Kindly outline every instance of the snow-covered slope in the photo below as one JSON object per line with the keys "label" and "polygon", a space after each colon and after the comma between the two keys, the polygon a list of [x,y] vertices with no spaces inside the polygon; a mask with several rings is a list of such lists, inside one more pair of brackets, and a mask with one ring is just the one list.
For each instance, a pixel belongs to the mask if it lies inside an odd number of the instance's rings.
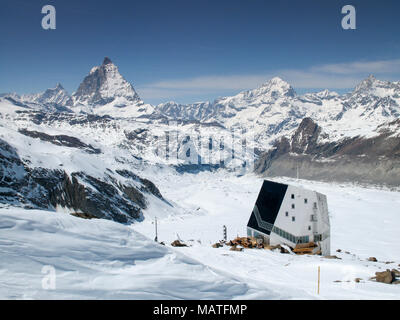
{"label": "snow-covered slope", "polygon": [[142,210],[148,206],[149,201],[159,201],[161,205],[169,206],[156,187],[151,181],[141,178],[140,174],[143,164],[128,148],[114,144],[125,133],[117,129],[111,118],[85,115],[80,116],[70,113],[45,113],[22,107],[11,107],[9,100],[0,102],[0,190],[0,207],[18,206],[26,208],[39,208],[51,210],[61,210],[71,212],[80,212],[100,218],[104,218],[126,223],[133,220],[143,219]]}
{"label": "snow-covered slope", "polygon": [[[176,206],[167,210],[154,202],[144,213],[150,219],[128,226],[105,220],[84,220],[64,213],[14,208],[0,209],[0,298],[5,299],[262,299],[400,299],[400,286],[377,283],[368,279],[376,272],[399,267],[400,249],[397,235],[399,197],[399,193],[348,185],[318,183],[301,180],[277,179],[280,181],[314,189],[327,195],[331,224],[332,250],[342,249],[333,253],[342,259],[327,259],[320,256],[299,256],[258,249],[246,249],[241,252],[228,251],[228,247],[216,249],[210,246],[222,238],[222,226],[226,224],[229,239],[246,234],[245,228],[262,181],[259,177],[249,175],[239,178],[224,172],[181,175],[167,168],[163,170],[149,168],[142,175],[153,178],[162,191]],[[55,290],[43,288],[50,269],[55,271]],[[154,226],[150,218],[157,216],[159,241],[165,241],[165,246],[154,243]],[[179,238],[190,246],[185,248],[172,248],[169,243]],[[318,265],[321,269],[320,295],[317,294],[317,275]],[[378,262],[366,261],[371,256],[377,257]],[[354,282],[357,277],[363,279],[358,283]]]}
{"label": "snow-covered slope", "polygon": [[[400,285],[388,285],[368,280],[378,271],[395,268],[399,269],[400,259],[400,244],[398,240],[397,225],[400,221],[400,217],[397,209],[400,204],[400,193],[383,189],[365,188],[350,184],[332,184],[284,178],[277,178],[276,181],[295,185],[317,191],[327,195],[331,229],[332,253],[341,259],[327,259],[320,256],[300,256],[256,249],[246,249],[242,252],[229,251],[229,247],[215,249],[210,246],[223,238],[223,225],[227,227],[228,239],[246,235],[246,226],[263,180],[253,175],[238,177],[228,174],[222,170],[216,173],[204,172],[196,175],[190,174],[179,175],[169,170],[159,172],[154,180],[166,197],[187,209],[188,213],[180,216],[163,216],[158,218],[158,232],[160,240],[169,243],[179,237],[191,247],[175,249],[210,267],[240,278],[250,285],[273,290],[302,299],[400,299]],[[133,225],[133,229],[151,237],[154,233],[154,227],[149,220]],[[321,266],[321,293],[317,296],[317,267]],[[367,261],[369,257],[376,257],[378,262]],[[360,283],[355,282],[356,277],[362,279]],[[158,214],[148,210],[145,214]],[[153,174],[149,172],[144,175]]]}
{"label": "snow-covered slope", "polygon": [[[224,272],[214,270],[187,256],[158,244],[126,226],[111,221],[101,220],[85,220],[61,213],[31,210],[13,209],[0,209],[0,299],[228,299],[252,297],[259,298],[284,298],[290,296],[266,289],[259,290]],[[55,286],[54,290],[42,285],[49,270],[45,268],[54,268],[55,272]]]}
{"label": "snow-covered slope", "polygon": [[[198,173],[204,164],[209,169],[228,168],[253,169],[249,165],[257,155],[267,166],[275,159],[275,163],[286,164],[279,155],[297,156],[285,169],[295,171],[299,156],[320,163],[334,160],[351,163],[339,174],[351,176],[362,162],[379,174],[375,181],[385,184],[384,177],[398,173],[400,83],[379,81],[370,76],[351,93],[342,96],[328,90],[299,96],[288,83],[276,77],[257,88],[210,102],[182,105],[171,102],[155,107],[144,104],[108,58],[100,66],[94,67],[70,100],[61,85],[42,94],[22,97],[12,94],[0,96],[0,256],[0,298],[203,298],[315,298],[315,270],[319,264],[323,271],[321,298],[399,298],[399,288],[366,281],[374,272],[399,265],[397,233],[399,198],[398,193],[357,187],[294,181],[327,194],[332,220],[332,247],[352,252],[338,254],[343,260],[328,261],[320,257],[297,257],[264,251],[231,252],[226,249],[212,249],[210,245],[221,238],[222,225],[227,225],[230,238],[245,234],[245,226],[261,182],[260,178],[248,174],[241,177],[227,170]],[[53,265],[58,273],[57,292],[42,290],[40,269],[45,265]],[[158,245],[138,233],[144,234],[150,239],[154,238],[152,220],[159,217],[159,239],[167,242],[167,248]],[[331,166],[321,166],[327,177],[335,176],[342,167],[334,162]],[[168,244],[179,237],[193,246],[174,250]],[[68,213],[75,213],[114,221],[77,219]],[[334,280],[350,280],[350,290],[345,288]],[[196,175],[178,174],[172,166],[179,170],[197,172]],[[378,257],[378,263],[364,261],[370,254]],[[353,283],[355,277],[362,277],[365,282]],[[132,227],[114,222],[135,223]],[[388,158],[387,167],[379,167]],[[285,142],[277,148],[277,141]]]}

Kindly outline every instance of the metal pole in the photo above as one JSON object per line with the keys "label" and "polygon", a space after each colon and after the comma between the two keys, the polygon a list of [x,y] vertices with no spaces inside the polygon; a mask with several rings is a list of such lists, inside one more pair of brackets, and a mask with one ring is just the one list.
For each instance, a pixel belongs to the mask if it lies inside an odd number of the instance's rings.
{"label": "metal pole", "polygon": [[157,217],[155,217],[155,237],[154,241],[157,242],[158,242],[158,237],[157,222]]}
{"label": "metal pole", "polygon": [[320,266],[318,266],[318,296],[320,293]]}

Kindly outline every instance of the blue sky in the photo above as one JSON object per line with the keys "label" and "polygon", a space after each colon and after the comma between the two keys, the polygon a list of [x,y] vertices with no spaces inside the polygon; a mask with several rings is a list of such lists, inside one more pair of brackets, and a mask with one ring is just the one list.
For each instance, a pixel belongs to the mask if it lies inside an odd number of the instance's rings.
{"label": "blue sky", "polygon": [[[384,80],[400,80],[400,23],[398,18],[400,6],[399,1],[335,1],[283,0],[277,1],[255,0],[159,0],[133,1],[70,0],[66,1],[2,0],[0,15],[0,92],[28,93],[42,91],[60,82],[71,93],[76,90],[81,81],[94,65],[100,65],[105,55],[109,56],[118,67],[125,78],[132,83],[145,102],[152,103],[174,100],[183,103],[214,99],[220,96],[235,94],[242,90],[256,87],[274,76],[279,76],[291,83],[298,93],[326,88],[342,92],[348,91],[371,73]],[[343,30],[341,26],[341,7],[350,3],[356,7],[357,30]],[[41,25],[41,7],[50,3],[56,7],[56,30],[42,30]]]}

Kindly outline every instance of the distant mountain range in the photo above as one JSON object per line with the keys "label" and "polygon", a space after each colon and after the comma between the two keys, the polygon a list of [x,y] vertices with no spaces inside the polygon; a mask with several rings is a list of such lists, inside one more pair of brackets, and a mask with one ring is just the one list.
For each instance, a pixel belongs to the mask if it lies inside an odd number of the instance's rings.
{"label": "distant mountain range", "polygon": [[[255,89],[241,92],[234,96],[219,98],[211,102],[203,102],[185,105],[169,102],[153,106],[142,101],[132,85],[124,79],[110,59],[106,57],[102,64],[91,69],[74,94],[69,95],[60,83],[42,93],[29,95],[0,94],[0,174],[9,177],[1,182],[0,201],[3,205],[19,203],[24,206],[41,207],[70,207],[89,214],[121,221],[141,218],[141,210],[147,206],[148,201],[164,201],[156,186],[151,183],[151,174],[141,178],[143,172],[155,172],[148,168],[172,165],[183,170],[207,168],[231,167],[250,163],[255,156],[255,172],[264,176],[276,176],[283,175],[311,179],[335,181],[349,181],[400,186],[400,83],[379,80],[371,76],[361,82],[352,92],[341,95],[327,90],[299,95],[285,80],[275,77]],[[212,145],[235,157],[231,163],[221,161],[221,155],[209,152]],[[243,140],[227,142],[232,132],[238,132]],[[241,154],[236,151],[243,147],[245,138],[247,151]],[[171,164],[172,157],[182,160]]]}
{"label": "distant mountain range", "polygon": [[105,58],[102,65],[93,67],[74,93],[70,97],[60,84],[42,93],[29,95],[3,94],[1,96],[28,108],[53,112],[68,112],[108,115],[115,118],[124,117],[175,120],[187,122],[216,123],[226,128],[235,128],[242,127],[249,130],[265,143],[269,145],[281,134],[288,134],[298,126],[303,118],[309,117],[316,121],[334,138],[366,134],[383,122],[397,120],[400,115],[400,83],[377,80],[372,75],[361,82],[352,92],[342,95],[326,90],[320,92],[298,95],[288,83],[277,77],[270,80],[255,89],[242,92],[234,96],[219,98],[212,102],[202,102],[184,105],[172,101],[154,106],[144,103],[131,84],[122,77],[118,69],[109,58]]}

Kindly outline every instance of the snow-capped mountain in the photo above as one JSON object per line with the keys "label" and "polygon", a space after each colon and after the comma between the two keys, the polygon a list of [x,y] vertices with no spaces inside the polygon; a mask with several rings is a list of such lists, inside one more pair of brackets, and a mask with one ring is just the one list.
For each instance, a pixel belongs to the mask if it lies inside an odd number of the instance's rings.
{"label": "snow-capped mountain", "polygon": [[352,92],[342,95],[326,90],[320,92],[298,95],[288,83],[278,77],[274,78],[255,89],[242,92],[234,96],[216,99],[213,103],[200,103],[189,105],[179,105],[172,102],[156,106],[156,110],[168,118],[173,119],[180,119],[188,121],[216,122],[227,128],[242,127],[252,131],[264,144],[270,145],[274,139],[281,135],[291,134],[298,126],[304,117],[308,117],[324,125],[325,130],[329,133],[332,139],[361,134],[367,134],[383,122],[396,120],[400,114],[400,86],[398,82],[380,81],[371,76],[359,84]]}
{"label": "snow-capped mountain", "polygon": [[291,137],[282,136],[269,151],[261,154],[255,165],[255,169],[257,173],[270,176],[284,176],[299,177],[312,180],[340,181],[369,183],[396,186],[400,185],[400,119],[379,126],[368,136],[360,136],[348,137],[335,141],[330,140],[324,129],[310,118],[304,118]]}
{"label": "snow-capped mountain", "polygon": [[138,173],[144,168],[142,162],[133,156],[133,150],[114,144],[119,139],[109,134],[118,134],[119,130],[111,118],[92,115],[80,115],[58,112],[52,113],[28,109],[20,106],[14,106],[14,110],[10,111],[10,103],[0,103],[0,207],[17,207],[64,211],[71,213],[77,212],[89,217],[105,218],[124,223],[143,219],[142,210],[147,208],[150,203],[158,203],[162,206],[168,206],[156,186]]}
{"label": "snow-capped mountain", "polygon": [[357,113],[361,118],[371,120],[378,119],[379,121],[385,118],[392,119],[400,117],[400,84],[397,82],[382,81],[377,79],[371,75],[357,86],[351,94],[345,96],[343,105],[344,107],[343,113],[349,109],[351,109]]}
{"label": "snow-capped mountain", "polygon": [[119,71],[117,66],[113,64],[107,56],[103,61],[102,65],[93,67],[73,95],[73,109],[81,111],[82,110],[87,111],[102,107],[107,105],[112,107],[121,108],[129,106],[138,106],[143,105],[143,101],[141,100],[131,84],[123,78]]}
{"label": "snow-capped mountain", "polygon": [[155,111],[156,112],[169,118],[170,119],[188,121],[202,121],[211,118],[215,115],[215,108],[213,108],[213,104],[210,102],[202,102],[184,105],[185,104],[180,104],[173,101],[169,101],[169,102],[158,104]]}
{"label": "snow-capped mountain", "polygon": [[[60,85],[41,94],[21,97],[11,94],[0,96],[0,112],[6,128],[12,125],[14,131],[23,132],[27,128],[36,127],[35,139],[46,136],[74,136],[87,146],[100,146],[100,150],[110,150],[112,161],[127,163],[129,156],[151,164],[199,166],[205,164],[212,167],[227,166],[229,159],[235,165],[251,162],[254,157],[274,149],[277,141],[284,137],[288,138],[294,135],[305,118],[309,118],[323,128],[323,134],[318,135],[318,146],[328,143],[341,144],[343,140],[355,138],[366,139],[381,135],[375,128],[397,120],[400,114],[400,83],[377,80],[371,76],[360,83],[352,92],[342,95],[328,90],[298,95],[290,84],[276,76],[255,89],[241,92],[234,96],[218,98],[212,102],[201,102],[187,105],[169,102],[154,107],[142,101],[132,86],[121,75],[110,59],[105,58],[102,65],[93,68],[71,98]],[[210,152],[221,149],[223,154]],[[245,144],[247,150],[239,152]]]}
{"label": "snow-capped mountain", "polygon": [[54,112],[61,111],[59,112],[71,111],[67,108],[72,105],[72,101],[71,97],[61,84],[57,83],[56,87],[48,89],[43,92],[39,93],[22,95],[21,96],[15,93],[6,94],[2,94],[1,96],[15,102],[20,105],[24,105],[27,107],[35,109],[42,109],[50,112]]}
{"label": "snow-capped mountain", "polygon": [[250,110],[255,114],[259,108],[274,104],[279,104],[285,101],[289,98],[295,96],[295,91],[288,83],[277,77],[276,77],[261,85],[259,88],[242,92],[234,96],[219,98],[212,102],[202,102],[186,105],[178,104],[174,102],[169,102],[165,104],[160,104],[155,108],[163,114],[170,117],[191,121],[195,120],[204,122],[211,121],[218,121],[222,123],[227,122],[227,119],[238,117],[241,111]]}
{"label": "snow-capped mountain", "polygon": [[63,106],[69,106],[72,104],[72,100],[70,96],[60,83],[57,83],[56,87],[48,89],[42,93],[29,95],[24,95],[21,97],[22,101],[27,102],[34,102],[40,104],[53,104]]}
{"label": "snow-capped mountain", "polygon": [[323,126],[332,139],[361,134],[367,134],[383,122],[396,120],[400,115],[400,83],[377,80],[372,75],[360,83],[352,92],[342,95],[326,90],[298,95],[290,84],[278,77],[269,80],[256,89],[244,91],[234,96],[218,98],[212,102],[200,102],[186,105],[173,102],[162,103],[154,107],[142,101],[131,84],[125,80],[119,72],[118,68],[107,56],[101,65],[94,67],[81,83],[77,91],[70,97],[60,85],[41,94],[22,96],[10,94],[5,97],[36,109],[42,108],[47,111],[66,111],[70,109],[78,113],[90,113],[120,118],[138,118],[147,119],[151,122],[157,121],[176,120],[206,124],[214,123],[229,129],[243,128],[253,135],[263,149],[270,147],[275,139],[281,135],[290,135],[305,117],[309,117]]}

